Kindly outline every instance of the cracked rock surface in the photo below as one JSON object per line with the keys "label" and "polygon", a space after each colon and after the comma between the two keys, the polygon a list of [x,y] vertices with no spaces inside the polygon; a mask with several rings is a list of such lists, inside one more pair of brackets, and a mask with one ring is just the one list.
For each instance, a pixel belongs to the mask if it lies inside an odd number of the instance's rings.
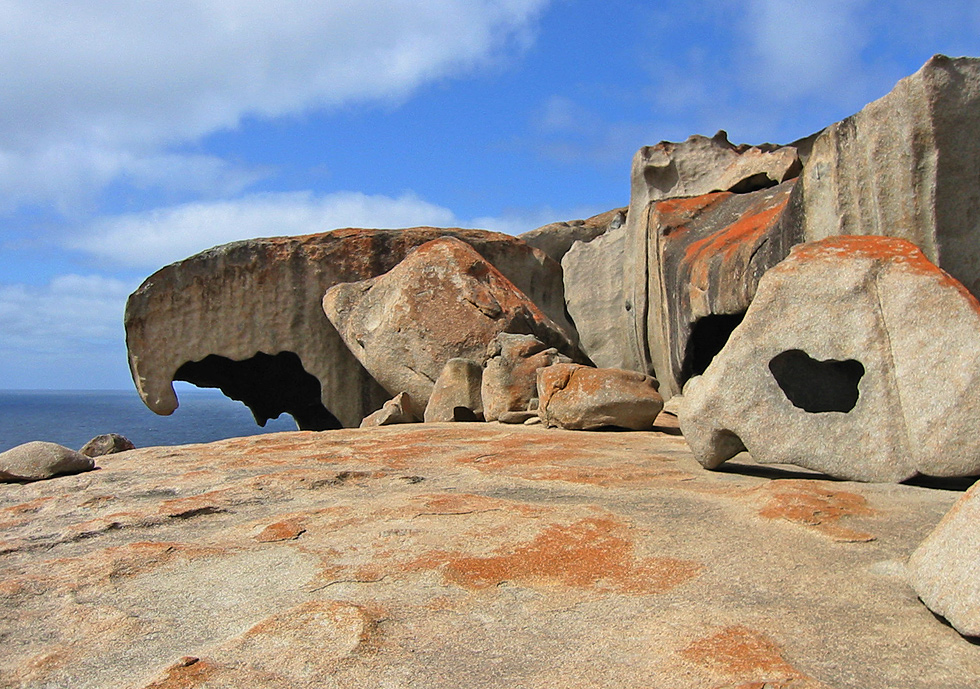
{"label": "cracked rock surface", "polygon": [[786,467],[761,467],[742,455],[720,472],[703,471],[668,416],[662,414],[653,432],[597,433],[490,424],[433,424],[273,434],[198,445],[138,449],[101,458],[99,470],[37,483],[0,485],[0,686],[85,689],[206,687],[642,687],[927,688],[973,688],[980,673],[980,649],[934,618],[905,582],[903,562],[961,494],[960,483],[937,487],[849,483]]}

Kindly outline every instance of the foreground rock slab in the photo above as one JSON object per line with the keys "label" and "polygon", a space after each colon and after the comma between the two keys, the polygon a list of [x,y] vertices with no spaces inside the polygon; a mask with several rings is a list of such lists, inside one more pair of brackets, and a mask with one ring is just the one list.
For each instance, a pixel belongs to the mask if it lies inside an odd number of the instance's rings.
{"label": "foreground rock slab", "polygon": [[817,474],[734,459],[723,472],[704,472],[674,428],[611,434],[488,424],[430,424],[314,433],[294,432],[179,447],[142,448],[100,459],[101,470],[47,482],[0,486],[0,627],[3,631],[0,687],[96,689],[167,687],[334,687],[415,686],[439,689],[645,687],[668,689],[769,686],[847,689],[974,689],[980,672],[980,650],[934,618],[905,582],[903,563],[961,494],[952,489],[829,481]]}
{"label": "foreground rock slab", "polygon": [[977,387],[980,383],[980,304],[962,285],[928,261],[920,250],[905,240],[880,237],[839,237],[797,246],[786,260],[767,272],[743,321],[704,373],[686,386],[679,423],[701,464],[713,469],[745,448],[760,463],[794,463],[839,477],[869,481],[903,481],[918,473],[936,476],[968,476],[980,474],[980,439],[976,435]]}
{"label": "foreground rock slab", "polygon": [[32,441],[0,453],[0,482],[37,481],[68,474],[75,474],[92,470],[96,465],[91,457],[54,443],[39,441]]}
{"label": "foreground rock slab", "polygon": [[909,580],[912,587],[930,610],[943,617],[962,634],[973,637],[980,637],[980,539],[980,483],[973,486],[954,506],[935,529],[913,553],[908,564]]}

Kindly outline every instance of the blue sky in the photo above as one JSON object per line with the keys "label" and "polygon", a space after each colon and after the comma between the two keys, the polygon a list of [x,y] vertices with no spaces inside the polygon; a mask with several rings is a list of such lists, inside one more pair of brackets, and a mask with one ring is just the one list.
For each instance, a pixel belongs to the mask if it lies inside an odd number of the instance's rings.
{"label": "blue sky", "polygon": [[624,0],[295,0],[175,0],[153,4],[122,0],[0,0],[0,388],[130,388],[121,318],[126,296],[160,266],[214,245],[242,238],[323,231],[339,227],[469,226],[519,233],[549,222],[582,217],[628,204],[630,159],[639,146],[727,129],[733,142],[790,142],[859,110],[936,53],[980,56],[980,3],[969,1],[776,0],[631,2]]}

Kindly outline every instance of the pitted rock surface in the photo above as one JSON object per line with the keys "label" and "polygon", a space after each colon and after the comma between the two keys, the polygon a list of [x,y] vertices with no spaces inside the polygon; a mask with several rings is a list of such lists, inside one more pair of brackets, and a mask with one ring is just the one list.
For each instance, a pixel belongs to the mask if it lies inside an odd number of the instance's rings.
{"label": "pitted rock surface", "polygon": [[143,448],[101,458],[99,470],[40,483],[0,485],[0,687],[96,689],[167,687],[331,687],[410,686],[444,688],[647,687],[670,689],[770,686],[847,689],[972,689],[980,672],[980,651],[928,612],[905,582],[902,563],[961,494],[952,488],[839,482],[793,468],[760,466],[740,456],[722,473],[701,470],[667,415],[650,432],[592,433],[490,424],[436,424],[275,434],[178,447]]}

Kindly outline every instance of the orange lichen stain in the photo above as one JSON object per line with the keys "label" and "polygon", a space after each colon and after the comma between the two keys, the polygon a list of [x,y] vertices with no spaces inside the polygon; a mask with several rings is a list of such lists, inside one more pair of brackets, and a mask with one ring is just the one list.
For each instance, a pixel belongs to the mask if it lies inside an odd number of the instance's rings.
{"label": "orange lichen stain", "polygon": [[144,689],[192,689],[200,686],[213,677],[219,668],[204,660],[191,656],[186,656],[166,669],[164,677],[145,686]]}
{"label": "orange lichen stain", "polygon": [[763,491],[770,494],[767,503],[759,511],[760,516],[767,519],[783,519],[814,528],[839,541],[866,541],[875,540],[873,535],[848,529],[836,523],[842,518],[852,516],[869,516],[875,514],[863,496],[851,492],[832,490],[824,482],[809,480],[776,480],[762,487]]}
{"label": "orange lichen stain", "polygon": [[159,513],[172,518],[188,518],[206,514],[210,514],[227,511],[228,507],[245,502],[241,488],[234,487],[211,491],[188,497],[164,501],[159,508]]}
{"label": "orange lichen stain", "polygon": [[285,519],[269,525],[255,537],[255,540],[262,542],[274,542],[290,540],[294,540],[307,531],[306,530],[299,519]]}
{"label": "orange lichen stain", "polygon": [[521,477],[532,480],[556,480],[579,484],[608,487],[622,485],[647,484],[652,481],[679,481],[693,478],[693,474],[679,470],[641,467],[621,464],[601,467],[592,466],[584,467],[575,466],[533,469],[521,472]]}
{"label": "orange lichen stain", "polygon": [[53,497],[42,497],[27,502],[0,509],[0,514],[8,513],[12,515],[33,514],[41,510],[45,504],[56,499]]}
{"label": "orange lichen stain", "polygon": [[462,515],[483,512],[504,510],[521,512],[524,505],[510,501],[482,496],[468,493],[439,493],[418,496],[415,501],[422,501],[422,507],[413,516],[431,515],[435,516],[446,515]]}
{"label": "orange lichen stain", "polygon": [[712,670],[735,676],[764,673],[770,676],[765,679],[778,681],[805,677],[785,660],[778,645],[762,633],[741,625],[727,627],[715,635],[698,640],[679,652],[682,657]]}
{"label": "orange lichen stain", "polygon": [[504,553],[487,557],[472,557],[463,553],[438,551],[429,554],[408,565],[408,569],[439,569],[447,581],[472,590],[485,589],[508,581],[526,584],[557,584],[576,588],[614,591],[621,593],[652,594],[665,592],[698,575],[703,567],[699,563],[671,558],[649,558],[638,560],[633,557],[633,543],[625,536],[626,526],[617,520],[606,518],[587,518],[569,525],[554,525],[545,529],[532,541],[516,547]]}
{"label": "orange lichen stain", "polygon": [[665,234],[682,232],[686,224],[712,206],[732,196],[730,192],[714,192],[707,194],[693,197],[658,200],[655,204],[655,210],[658,216],[658,223],[661,228],[666,228]]}

